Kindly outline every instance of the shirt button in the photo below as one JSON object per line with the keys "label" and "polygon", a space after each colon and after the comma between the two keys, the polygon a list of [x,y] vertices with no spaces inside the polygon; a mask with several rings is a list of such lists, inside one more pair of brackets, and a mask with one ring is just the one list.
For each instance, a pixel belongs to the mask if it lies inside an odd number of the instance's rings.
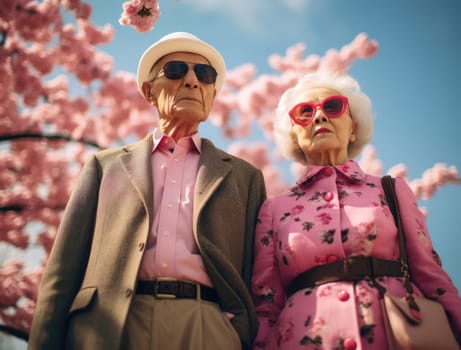
{"label": "shirt button", "polygon": [[139,242],[138,245],[139,251],[142,251],[143,250],[145,245],[144,244],[143,242]]}
{"label": "shirt button", "polygon": [[176,184],[176,180],[172,179],[174,180],[171,180],[172,185],[173,184]]}
{"label": "shirt button", "polygon": [[326,192],[323,197],[324,199],[325,200],[329,202],[330,201],[333,199],[333,193],[331,192]]}
{"label": "shirt button", "polygon": [[326,169],[325,167],[324,174],[327,176],[331,176],[333,173],[333,169],[331,167],[327,167]]}
{"label": "shirt button", "polygon": [[338,291],[337,296],[339,300],[343,302],[349,300],[350,296],[350,295],[347,291],[343,290],[339,290],[341,291]]}
{"label": "shirt button", "polygon": [[350,338],[346,338],[344,341],[344,349],[347,350],[355,350],[357,348],[357,344],[355,340]]}
{"label": "shirt button", "polygon": [[131,296],[133,292],[133,290],[128,288],[128,289],[125,290],[125,295],[127,298]]}
{"label": "shirt button", "polygon": [[164,236],[169,236],[170,235],[169,231],[165,230],[164,232]]}
{"label": "shirt button", "polygon": [[168,204],[167,206],[168,208],[172,208],[174,206],[172,204]]}
{"label": "shirt button", "polygon": [[162,268],[167,268],[168,266],[169,265],[165,262],[164,261],[161,265]]}

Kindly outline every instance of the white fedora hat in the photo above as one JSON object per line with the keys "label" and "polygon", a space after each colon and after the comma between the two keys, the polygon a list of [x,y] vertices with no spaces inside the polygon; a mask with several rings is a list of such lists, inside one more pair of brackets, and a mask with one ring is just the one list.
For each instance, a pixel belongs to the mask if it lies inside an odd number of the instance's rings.
{"label": "white fedora hat", "polygon": [[185,32],[174,32],[163,37],[148,48],[145,51],[139,60],[137,72],[137,83],[138,89],[143,96],[142,87],[143,82],[147,81],[152,67],[159,59],[168,54],[176,52],[189,52],[198,54],[206,58],[217,72],[217,76],[215,86],[218,92],[224,83],[226,68],[224,60],[220,53],[212,46],[189,33]]}

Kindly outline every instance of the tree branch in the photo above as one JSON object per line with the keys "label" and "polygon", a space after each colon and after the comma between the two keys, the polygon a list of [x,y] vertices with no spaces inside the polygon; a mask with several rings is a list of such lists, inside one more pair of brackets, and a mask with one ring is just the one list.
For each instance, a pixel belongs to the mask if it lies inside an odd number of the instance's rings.
{"label": "tree branch", "polygon": [[0,142],[10,141],[20,139],[36,139],[40,140],[44,139],[51,140],[62,140],[66,141],[82,143],[100,149],[104,149],[95,142],[91,140],[85,139],[75,139],[68,135],[60,134],[55,134],[49,135],[38,133],[29,133],[25,132],[27,133],[7,134],[0,135]]}
{"label": "tree branch", "polygon": [[65,205],[49,206],[44,205],[42,206],[29,206],[25,205],[11,204],[12,205],[0,206],[0,212],[4,212],[11,211],[21,212],[27,210],[35,210],[47,208],[47,209],[56,210],[63,210],[65,207]]}
{"label": "tree branch", "polygon": [[29,334],[23,331],[17,329],[13,327],[6,325],[0,324],[0,332],[3,332],[21,339],[27,342],[29,337]]}

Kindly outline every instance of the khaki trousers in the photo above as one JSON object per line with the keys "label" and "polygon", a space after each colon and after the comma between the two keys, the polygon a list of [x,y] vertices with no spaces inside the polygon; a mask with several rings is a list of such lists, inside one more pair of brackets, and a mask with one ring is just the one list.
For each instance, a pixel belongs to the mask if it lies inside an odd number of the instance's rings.
{"label": "khaki trousers", "polygon": [[135,295],[129,311],[122,341],[121,350],[241,350],[241,343],[237,333],[226,316],[215,303],[202,300],[188,299],[160,299],[147,295]]}

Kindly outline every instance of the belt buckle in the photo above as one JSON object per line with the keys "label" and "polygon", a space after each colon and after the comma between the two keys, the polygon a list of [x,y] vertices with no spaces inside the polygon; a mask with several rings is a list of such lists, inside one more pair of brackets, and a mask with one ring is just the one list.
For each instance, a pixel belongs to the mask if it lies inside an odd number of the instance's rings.
{"label": "belt buckle", "polygon": [[160,282],[177,282],[177,279],[173,278],[170,278],[165,277],[161,278],[156,278],[154,288],[153,294],[155,298],[160,299],[176,299],[177,296],[175,294],[165,293],[159,293],[158,291],[158,287]]}

